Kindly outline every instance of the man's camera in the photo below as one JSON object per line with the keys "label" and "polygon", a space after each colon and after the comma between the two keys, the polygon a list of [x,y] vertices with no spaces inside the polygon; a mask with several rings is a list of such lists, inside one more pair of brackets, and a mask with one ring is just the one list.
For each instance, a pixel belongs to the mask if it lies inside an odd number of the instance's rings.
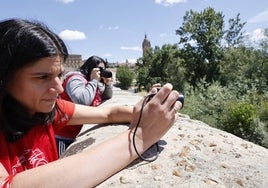
{"label": "man's camera", "polygon": [[104,67],[98,67],[100,71],[100,76],[106,78],[111,78],[112,76],[112,72],[103,68]]}

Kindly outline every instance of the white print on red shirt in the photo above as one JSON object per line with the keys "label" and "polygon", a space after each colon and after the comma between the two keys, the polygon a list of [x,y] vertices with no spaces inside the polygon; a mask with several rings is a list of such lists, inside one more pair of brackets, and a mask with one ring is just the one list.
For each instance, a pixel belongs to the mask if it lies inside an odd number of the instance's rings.
{"label": "white print on red shirt", "polygon": [[18,169],[22,169],[25,170],[29,169],[46,164],[48,163],[48,162],[45,157],[44,153],[38,148],[37,148],[33,150],[32,149],[24,150],[22,155],[19,158],[17,162],[13,167],[12,165],[12,170],[13,174],[15,174],[21,170]]}

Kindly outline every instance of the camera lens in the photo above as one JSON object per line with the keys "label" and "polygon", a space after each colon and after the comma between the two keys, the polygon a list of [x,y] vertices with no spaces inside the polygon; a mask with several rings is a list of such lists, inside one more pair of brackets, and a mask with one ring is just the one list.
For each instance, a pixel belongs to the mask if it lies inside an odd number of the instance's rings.
{"label": "camera lens", "polygon": [[99,67],[100,71],[100,76],[106,78],[111,78],[112,76],[112,72],[103,68],[104,67]]}

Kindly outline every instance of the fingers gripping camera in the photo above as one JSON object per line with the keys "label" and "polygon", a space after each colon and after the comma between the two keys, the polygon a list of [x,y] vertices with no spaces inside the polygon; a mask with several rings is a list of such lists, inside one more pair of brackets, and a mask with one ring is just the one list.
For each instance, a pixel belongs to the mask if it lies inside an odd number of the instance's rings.
{"label": "fingers gripping camera", "polygon": [[99,67],[100,71],[100,76],[106,78],[111,78],[112,76],[112,72],[103,68],[104,67]]}
{"label": "fingers gripping camera", "polygon": [[[183,94],[179,94],[179,98],[178,96],[177,101],[181,102],[182,105],[181,110],[184,106],[184,95]],[[150,94],[152,95],[148,95],[150,96],[149,99],[149,100],[156,94]],[[157,93],[160,89],[161,88],[157,88]]]}
{"label": "fingers gripping camera", "polygon": [[179,94],[179,98],[178,96],[177,101],[180,101],[182,105],[181,110],[184,106],[184,95],[183,94]]}

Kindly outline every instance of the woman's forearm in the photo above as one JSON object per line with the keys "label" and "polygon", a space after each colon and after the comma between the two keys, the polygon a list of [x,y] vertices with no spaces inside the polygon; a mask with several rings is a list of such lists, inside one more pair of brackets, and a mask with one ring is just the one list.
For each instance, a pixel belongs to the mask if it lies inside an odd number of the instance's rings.
{"label": "woman's forearm", "polygon": [[[66,188],[81,187],[91,187],[95,186],[119,171],[133,161],[137,156],[133,148],[132,139],[131,134],[129,129],[123,133],[97,146],[87,149],[80,153],[72,156],[68,157],[62,159],[37,168],[26,171],[16,175],[13,180],[12,184],[12,188],[21,187],[36,187],[34,188],[41,187],[55,188],[62,187]],[[138,143],[138,147],[141,152],[143,152],[142,143]]]}
{"label": "woman's forearm", "polygon": [[86,124],[90,124],[92,123],[96,124],[101,123],[130,123],[132,118],[133,108],[132,106],[101,106],[95,107],[76,104],[75,107],[75,112],[74,114],[68,123],[68,125]]}
{"label": "woman's forearm", "polygon": [[102,99],[105,100],[112,98],[113,94],[113,90],[112,85],[105,85],[105,88],[102,94]]}
{"label": "woman's forearm", "polygon": [[[108,119],[110,122],[127,123],[131,122],[131,120],[133,112],[133,107],[129,106],[118,106],[115,108],[111,109],[111,113],[109,115]],[[119,114],[121,115],[118,115]]]}

